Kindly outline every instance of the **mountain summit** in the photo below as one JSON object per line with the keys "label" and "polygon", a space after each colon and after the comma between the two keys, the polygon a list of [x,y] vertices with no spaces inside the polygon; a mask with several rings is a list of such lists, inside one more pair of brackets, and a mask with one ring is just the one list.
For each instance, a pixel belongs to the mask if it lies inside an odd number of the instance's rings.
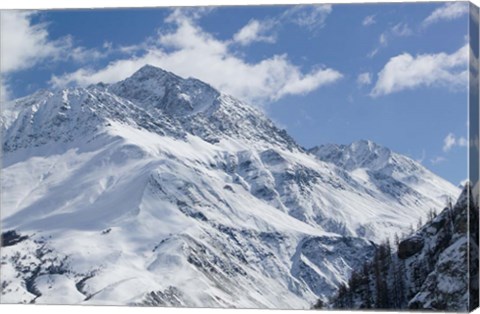
{"label": "mountain summit", "polygon": [[184,79],[172,73],[156,67],[145,65],[130,77],[109,87],[108,90],[117,95],[135,102],[147,110],[154,108],[161,109],[164,113],[175,116],[186,116],[201,112],[217,104],[220,93],[209,85],[199,80],[190,78]]}
{"label": "mountain summit", "polygon": [[3,156],[1,183],[2,228],[7,231],[8,246],[2,247],[2,302],[159,305],[218,307],[308,308],[319,298],[326,300],[348,279],[350,273],[373,255],[376,243],[395,233],[402,233],[432,208],[442,208],[444,196],[455,198],[461,191],[406,157],[368,142],[342,146],[324,146],[307,152],[260,111],[195,79],[185,79],[152,66],[146,66],[119,83],[37,93],[9,103],[1,115]]}

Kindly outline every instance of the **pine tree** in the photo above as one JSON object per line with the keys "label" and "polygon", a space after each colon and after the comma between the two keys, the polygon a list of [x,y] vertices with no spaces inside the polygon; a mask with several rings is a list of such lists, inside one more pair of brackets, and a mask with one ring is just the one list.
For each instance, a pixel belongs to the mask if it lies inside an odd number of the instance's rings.
{"label": "pine tree", "polygon": [[396,270],[396,259],[394,259],[392,263],[392,267],[393,283],[393,300],[392,304],[394,307],[395,308],[399,308],[399,288],[397,283],[399,279],[398,278],[398,274]]}
{"label": "pine tree", "polygon": [[417,223],[417,230],[421,228],[423,225],[422,218],[420,217]]}
{"label": "pine tree", "polygon": [[375,271],[376,293],[376,297],[375,308],[388,308],[389,305],[388,288],[386,280],[387,274],[386,276],[386,271],[387,249],[387,245],[382,243],[379,247],[375,255],[374,267]]}
{"label": "pine tree", "polygon": [[369,309],[372,307],[371,300],[370,280],[370,264],[366,262],[363,266],[363,270],[364,286],[365,286],[364,291],[363,300],[364,308]]}
{"label": "pine tree", "polygon": [[319,298],[313,307],[313,309],[322,309],[324,306],[324,304],[322,300],[320,299]]}
{"label": "pine tree", "polygon": [[398,250],[398,246],[400,242],[400,239],[397,233],[395,233],[394,236],[394,243],[395,245],[397,250]]}
{"label": "pine tree", "polygon": [[405,269],[405,264],[404,260],[396,259],[397,261],[397,265],[396,269],[397,279],[395,283],[397,285],[398,297],[398,301],[399,307],[397,308],[404,308],[406,303],[405,296],[405,275],[404,277]]}
{"label": "pine tree", "polygon": [[437,211],[433,208],[431,208],[428,213],[428,222],[432,222],[436,217],[437,215]]}

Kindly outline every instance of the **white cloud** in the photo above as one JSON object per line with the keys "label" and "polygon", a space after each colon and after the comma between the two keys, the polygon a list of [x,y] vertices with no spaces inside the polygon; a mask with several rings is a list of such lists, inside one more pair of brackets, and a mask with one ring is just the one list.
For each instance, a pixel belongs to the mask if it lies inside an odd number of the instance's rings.
{"label": "white cloud", "polygon": [[370,15],[368,16],[367,16],[363,19],[362,24],[364,26],[368,26],[376,23],[375,16],[376,15]]}
{"label": "white cloud", "polygon": [[111,45],[107,43],[103,45],[102,50],[98,49],[87,49],[83,47],[75,47],[72,41],[68,50],[68,54],[65,58],[70,59],[75,62],[82,63],[87,63],[100,59],[107,57],[111,52],[116,51]]}
{"label": "white cloud", "polygon": [[468,145],[468,140],[465,138],[464,137],[460,137],[459,139],[458,137],[457,144],[457,145],[463,147],[467,147]]}
{"label": "white cloud", "polygon": [[442,6],[436,9],[423,21],[423,26],[427,26],[440,21],[445,20],[447,21],[459,18],[468,13],[469,11],[469,6],[468,2],[462,2],[452,2],[446,3]]}
{"label": "white cloud", "polygon": [[445,137],[444,141],[443,150],[445,152],[446,152],[450,150],[456,143],[456,140],[454,134],[450,133]]}
{"label": "white cloud", "polygon": [[213,6],[204,6],[202,7],[186,7],[174,9],[171,13],[165,20],[165,22],[170,23],[175,23],[182,20],[189,20],[196,21],[207,15],[217,8]]}
{"label": "white cloud", "polygon": [[298,5],[286,10],[280,15],[262,20],[252,19],[233,36],[233,42],[243,45],[248,45],[254,42],[263,42],[272,43],[276,42],[276,35],[275,31],[279,28],[289,23],[298,25],[314,32],[324,27],[327,17],[332,11],[332,6],[327,4],[322,4],[320,5]]}
{"label": "white cloud", "polygon": [[1,39],[0,50],[2,59],[1,66],[1,72],[6,73],[26,69],[35,65],[35,64],[48,58],[57,58],[66,51],[64,49],[70,46],[68,40],[61,40],[53,41],[49,40],[46,24],[32,24],[31,19],[35,13],[29,11],[1,10],[1,20],[0,35]]}
{"label": "white cloud", "polygon": [[379,43],[384,46],[386,46],[388,44],[387,37],[386,33],[382,33],[379,38]]}
{"label": "white cloud", "polygon": [[444,139],[443,148],[442,148],[444,152],[448,152],[449,151],[455,146],[463,147],[467,147],[468,145],[468,141],[467,139],[463,137],[459,137],[457,138],[453,133],[449,133]]}
{"label": "white cloud", "polygon": [[86,49],[82,47],[75,47],[74,42],[72,37],[68,36],[53,40],[49,37],[49,33],[47,27],[47,23],[40,23],[34,24],[31,19],[38,13],[31,11],[9,10],[1,10],[0,38],[0,52],[1,58],[0,69],[1,75],[0,94],[2,102],[9,99],[11,94],[8,84],[9,77],[13,73],[31,68],[37,65],[41,62],[53,62],[71,60],[78,62],[90,62],[95,59],[101,58],[108,54],[110,50],[105,47],[103,52],[95,49]]}
{"label": "white cloud", "polygon": [[322,86],[333,83],[341,78],[342,74],[335,70],[320,66],[306,73],[289,61],[286,54],[272,56],[255,63],[249,63],[232,51],[231,40],[221,41],[204,31],[196,24],[194,19],[176,10],[166,19],[176,25],[175,29],[167,32],[160,33],[155,40],[147,40],[152,42],[143,53],[138,56],[114,61],[104,68],[99,70],[91,69],[83,69],[57,77],[53,76],[50,83],[58,88],[70,84],[86,85],[99,82],[112,83],[128,77],[145,64],[149,64],[163,68],[184,77],[192,76],[207,82],[222,91],[240,98],[256,103],[276,100],[287,95],[305,94]]}
{"label": "white cloud", "polygon": [[261,42],[274,43],[276,39],[274,35],[267,35],[268,31],[274,26],[274,23],[270,21],[265,21],[261,22],[252,18],[243,28],[241,28],[233,37],[234,42],[237,42],[242,45],[247,45],[253,42]]}
{"label": "white cloud", "polygon": [[410,28],[407,23],[399,23],[389,28],[382,33],[379,37],[377,47],[373,49],[367,55],[367,57],[371,58],[375,56],[381,49],[387,47],[391,38],[396,37],[405,37],[410,36],[414,33]]}
{"label": "white cloud", "polygon": [[435,157],[431,159],[430,160],[430,161],[432,165],[436,165],[440,163],[445,162],[447,159],[446,158],[441,156],[436,156],[438,157]]}
{"label": "white cloud", "polygon": [[399,23],[394,26],[393,26],[391,30],[393,35],[401,37],[404,37],[409,36],[413,34],[413,32],[408,25],[409,24],[403,23]]}
{"label": "white cloud", "polygon": [[468,46],[466,45],[457,51],[451,54],[444,53],[432,54],[423,54],[415,56],[405,53],[391,58],[378,74],[378,79],[370,95],[374,97],[385,95],[404,90],[417,88],[423,86],[429,87],[434,86],[440,86],[452,89],[466,88],[468,81],[468,72],[467,68],[468,60]]}
{"label": "white cloud", "polygon": [[366,57],[372,58],[379,52],[379,48],[376,48],[374,49],[366,55],[368,56]]}
{"label": "white cloud", "polygon": [[5,84],[4,79],[0,78],[1,82],[0,83],[0,102],[3,102],[11,98],[9,94],[10,94],[8,86]]}
{"label": "white cloud", "polygon": [[314,5],[298,5],[288,10],[282,15],[281,19],[286,19],[302,27],[304,27],[312,31],[317,30],[324,27],[326,20],[328,16],[332,11],[332,6],[328,4],[318,4]]}
{"label": "white cloud", "polygon": [[54,60],[59,58],[69,44],[68,40],[61,40],[53,41],[49,40],[46,24],[31,24],[31,18],[35,13],[31,11],[0,10],[0,54],[1,58],[0,67],[0,77],[1,81],[0,86],[0,100],[5,101],[10,98],[11,92],[8,86],[8,81],[9,75],[17,71],[24,70],[30,68],[41,61],[48,59]]}
{"label": "white cloud", "polygon": [[379,37],[377,47],[375,48],[367,54],[367,57],[372,58],[377,55],[381,48],[385,47],[388,45],[387,32],[383,32]]}
{"label": "white cloud", "polygon": [[372,81],[372,77],[371,73],[367,72],[365,72],[360,74],[359,74],[357,78],[357,84],[361,86],[364,85],[370,85]]}
{"label": "white cloud", "polygon": [[301,73],[298,69],[289,74],[283,73],[286,80],[282,83],[283,87],[279,91],[274,97],[274,99],[277,99],[287,95],[305,94],[311,92],[319,87],[336,81],[342,77],[342,74],[332,69],[319,68],[305,75]]}

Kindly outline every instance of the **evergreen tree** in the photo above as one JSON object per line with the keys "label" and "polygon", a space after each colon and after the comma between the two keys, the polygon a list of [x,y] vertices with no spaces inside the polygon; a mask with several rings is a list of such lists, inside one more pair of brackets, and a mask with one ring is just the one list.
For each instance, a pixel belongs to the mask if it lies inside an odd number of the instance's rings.
{"label": "evergreen tree", "polygon": [[420,230],[423,225],[422,218],[420,217],[417,223],[417,231],[419,228]]}
{"label": "evergreen tree", "polygon": [[437,215],[437,211],[433,208],[432,207],[428,213],[428,222],[429,222],[433,221],[436,217]]}
{"label": "evergreen tree", "polygon": [[363,268],[364,287],[363,301],[364,307],[364,308],[369,309],[372,307],[371,300],[370,280],[370,276],[369,272],[370,270],[370,264],[368,263],[364,263]]}
{"label": "evergreen tree", "polygon": [[395,233],[394,236],[394,243],[397,250],[398,248],[398,246],[400,242],[400,239],[397,233]]}
{"label": "evergreen tree", "polygon": [[315,304],[314,303],[313,309],[322,309],[324,306],[324,304],[322,300],[320,299],[319,298]]}

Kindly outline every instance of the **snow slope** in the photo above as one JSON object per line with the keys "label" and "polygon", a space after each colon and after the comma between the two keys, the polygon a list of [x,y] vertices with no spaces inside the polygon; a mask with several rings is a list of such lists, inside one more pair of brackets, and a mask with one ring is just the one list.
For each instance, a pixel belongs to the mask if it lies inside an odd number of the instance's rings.
{"label": "snow slope", "polygon": [[232,307],[307,308],[319,297],[325,300],[335,292],[339,283],[345,283],[350,273],[373,254],[373,242],[405,230],[428,210],[442,205],[442,196],[456,197],[459,190],[406,157],[391,152],[387,166],[373,169],[340,165],[322,157],[321,149],[306,153],[285,131],[279,129],[259,111],[194,79],[184,79],[157,68],[146,66],[128,79],[110,86],[102,84],[53,92],[44,91],[8,104],[1,117],[3,146],[1,188],[2,231],[15,230],[28,238],[15,244],[2,247],[2,302],[109,304]]}

